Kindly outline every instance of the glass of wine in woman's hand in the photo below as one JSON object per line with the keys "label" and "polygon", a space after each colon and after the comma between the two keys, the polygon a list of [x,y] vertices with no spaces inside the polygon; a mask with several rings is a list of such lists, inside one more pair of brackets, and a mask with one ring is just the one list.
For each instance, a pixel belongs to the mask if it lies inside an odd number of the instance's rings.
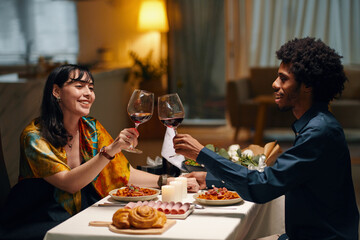
{"label": "glass of wine in woman's hand", "polygon": [[[137,129],[139,125],[147,121],[151,118],[153,114],[154,102],[154,94],[150,92],[143,90],[141,90],[135,89],[130,99],[128,104],[127,111],[129,115],[131,120],[135,123],[135,128]],[[129,149],[125,149],[125,151],[136,153],[142,153],[142,151],[138,149],[136,149],[131,145]]]}
{"label": "glass of wine in woman's hand", "polygon": [[185,116],[185,114],[183,106],[178,94],[174,93],[175,94],[169,94],[158,97],[158,115],[159,119],[166,127],[174,129],[175,134],[177,134],[177,127],[180,125],[183,120]]}

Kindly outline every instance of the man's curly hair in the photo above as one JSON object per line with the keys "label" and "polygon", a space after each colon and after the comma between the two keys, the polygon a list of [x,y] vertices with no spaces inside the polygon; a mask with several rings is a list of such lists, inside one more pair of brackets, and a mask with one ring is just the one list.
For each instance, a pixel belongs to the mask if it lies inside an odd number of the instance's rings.
{"label": "man's curly hair", "polygon": [[316,102],[324,102],[328,103],[335,98],[340,97],[344,87],[344,83],[347,81],[341,61],[342,56],[338,55],[335,51],[325,44],[320,39],[316,40],[315,38],[306,37],[300,39],[296,38],[287,42],[276,52],[277,58],[286,64],[291,64],[290,68],[290,72],[294,74],[296,82],[303,83],[308,87],[312,87],[313,91],[313,100]]}

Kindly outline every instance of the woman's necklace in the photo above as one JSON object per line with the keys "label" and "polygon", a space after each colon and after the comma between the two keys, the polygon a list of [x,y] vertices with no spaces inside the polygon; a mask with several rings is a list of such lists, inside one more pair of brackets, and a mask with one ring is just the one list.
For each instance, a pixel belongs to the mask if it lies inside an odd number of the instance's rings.
{"label": "woman's necklace", "polygon": [[77,136],[79,132],[78,129],[75,135],[70,137],[68,143],[67,144],[71,151],[74,142],[75,140],[75,136]]}

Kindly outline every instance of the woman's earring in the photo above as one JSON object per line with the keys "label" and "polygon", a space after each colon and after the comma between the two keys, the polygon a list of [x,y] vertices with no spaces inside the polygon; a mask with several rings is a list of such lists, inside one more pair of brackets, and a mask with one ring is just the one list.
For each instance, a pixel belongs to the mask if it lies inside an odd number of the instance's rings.
{"label": "woman's earring", "polygon": [[56,98],[56,99],[58,103],[61,102],[61,98],[59,97]]}

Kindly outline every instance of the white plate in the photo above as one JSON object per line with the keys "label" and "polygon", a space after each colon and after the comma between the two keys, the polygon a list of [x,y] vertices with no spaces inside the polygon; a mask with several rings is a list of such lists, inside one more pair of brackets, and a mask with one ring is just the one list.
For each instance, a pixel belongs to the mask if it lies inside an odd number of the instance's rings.
{"label": "white plate", "polygon": [[[117,196],[115,195],[118,189],[115,189],[109,192],[109,195],[114,199],[118,201],[122,201],[126,202],[135,201],[133,202],[142,201],[151,200],[157,198],[157,197],[160,193],[160,190],[158,189],[151,188],[147,188],[145,189],[150,189],[156,191],[156,193],[152,195],[141,196],[131,197],[127,197]],[[125,188],[124,186],[123,188],[119,188],[121,189]]]}
{"label": "white plate", "polygon": [[241,197],[233,199],[221,200],[215,200],[201,199],[197,197],[200,195],[205,193],[198,193],[193,196],[195,200],[199,202],[200,204],[209,205],[230,205],[238,203],[243,201],[243,199]]}

